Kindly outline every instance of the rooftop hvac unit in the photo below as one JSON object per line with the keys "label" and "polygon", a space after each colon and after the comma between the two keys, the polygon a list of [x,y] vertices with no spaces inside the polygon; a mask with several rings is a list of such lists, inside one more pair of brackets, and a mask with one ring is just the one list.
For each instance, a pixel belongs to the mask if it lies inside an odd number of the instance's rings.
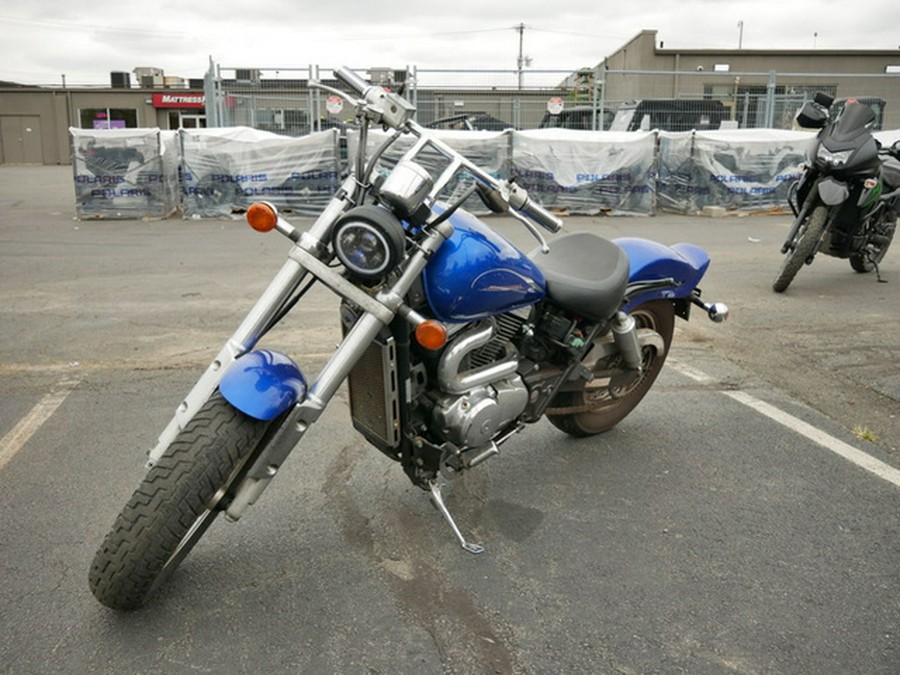
{"label": "rooftop hvac unit", "polygon": [[260,80],[260,70],[256,69],[236,69],[235,74],[236,80],[244,82],[258,83]]}
{"label": "rooftop hvac unit", "polygon": [[142,88],[159,88],[163,86],[164,82],[164,73],[163,69],[154,67],[139,67],[132,70]]}
{"label": "rooftop hvac unit", "polygon": [[111,88],[122,88],[126,89],[131,87],[130,73],[126,72],[110,72]]}

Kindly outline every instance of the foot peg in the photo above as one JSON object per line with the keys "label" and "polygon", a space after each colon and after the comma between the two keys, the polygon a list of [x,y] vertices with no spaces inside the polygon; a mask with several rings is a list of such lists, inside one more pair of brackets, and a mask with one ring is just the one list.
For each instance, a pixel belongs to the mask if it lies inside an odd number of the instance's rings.
{"label": "foot peg", "polygon": [[459,543],[462,548],[467,551],[474,554],[479,554],[483,553],[485,549],[482,545],[468,542],[461,533],[444,502],[440,486],[435,482],[430,483],[431,500],[434,505],[441,513],[451,528]]}

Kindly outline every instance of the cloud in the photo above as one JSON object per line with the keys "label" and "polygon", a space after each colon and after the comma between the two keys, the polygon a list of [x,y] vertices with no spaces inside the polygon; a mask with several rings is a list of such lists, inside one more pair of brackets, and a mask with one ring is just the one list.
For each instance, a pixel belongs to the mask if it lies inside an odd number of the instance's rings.
{"label": "cloud", "polygon": [[521,0],[515,4],[462,0],[429,6],[427,11],[411,12],[408,0],[389,0],[368,4],[344,0],[299,5],[293,0],[271,0],[258,9],[244,0],[221,0],[215,3],[184,3],[165,0],[155,5],[122,2],[86,12],[83,7],[59,0],[32,0],[0,11],[0,79],[37,83],[57,83],[64,72],[69,83],[106,84],[110,70],[129,71],[138,66],[156,66],[175,76],[202,77],[210,57],[227,66],[281,68],[337,65],[442,68],[515,69],[519,46],[518,24],[525,24],[523,50],[535,69],[571,69],[596,65],[643,29],[655,29],[667,48],[737,49],[743,21],[743,49],[897,49],[900,43],[895,27],[900,24],[900,4],[895,0],[870,0],[864,12],[846,12],[845,0],[757,0],[753,2],[729,0],[650,0],[613,9],[594,0],[571,0],[563,4],[537,0]]}

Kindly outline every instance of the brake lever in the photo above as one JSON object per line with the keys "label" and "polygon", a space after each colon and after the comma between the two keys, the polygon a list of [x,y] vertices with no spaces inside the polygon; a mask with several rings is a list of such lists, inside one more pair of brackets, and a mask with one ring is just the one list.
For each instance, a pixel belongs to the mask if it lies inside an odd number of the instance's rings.
{"label": "brake lever", "polygon": [[523,224],[528,230],[539,242],[542,253],[547,254],[550,250],[549,246],[540,232],[530,220],[513,209],[509,209],[507,213]]}

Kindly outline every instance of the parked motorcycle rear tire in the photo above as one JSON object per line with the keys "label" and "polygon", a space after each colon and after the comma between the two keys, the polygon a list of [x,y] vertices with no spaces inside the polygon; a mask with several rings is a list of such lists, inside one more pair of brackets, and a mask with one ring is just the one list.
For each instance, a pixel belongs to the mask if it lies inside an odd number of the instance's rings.
{"label": "parked motorcycle rear tire", "polygon": [[793,249],[788,251],[773,285],[773,290],[780,293],[785,291],[791,283],[798,272],[815,250],[824,232],[828,211],[827,206],[821,205],[814,209],[806,223],[802,225],[795,240],[795,245]]}
{"label": "parked motorcycle rear tire", "polygon": [[[655,330],[662,338],[664,345],[662,354],[652,347],[644,347],[644,371],[638,384],[620,398],[596,410],[562,414],[547,414],[548,420],[556,427],[568,434],[577,437],[585,437],[595,435],[611,429],[629,414],[640,402],[648,392],[662,368],[669,351],[673,336],[675,319],[674,306],[671,301],[656,300],[642,304],[630,313],[635,320],[638,328],[649,328]],[[581,389],[574,391],[562,392],[555,397],[551,404],[552,408],[582,407],[591,405],[586,382]]]}
{"label": "parked motorcycle rear tire", "polygon": [[253,454],[270,423],[250,418],[234,408],[217,392],[195,415],[147,474],[120,514],[96,554],[89,575],[90,587],[96,598],[106,606],[119,610],[133,610],[143,606],[190,551],[216,517],[222,501]]}
{"label": "parked motorcycle rear tire", "polygon": [[880,264],[890,246],[896,227],[896,221],[881,222],[877,227],[878,232],[886,241],[880,244],[874,244],[870,242],[867,246],[872,248],[865,253],[853,254],[849,259],[851,267],[857,272],[862,273],[870,273]]}

